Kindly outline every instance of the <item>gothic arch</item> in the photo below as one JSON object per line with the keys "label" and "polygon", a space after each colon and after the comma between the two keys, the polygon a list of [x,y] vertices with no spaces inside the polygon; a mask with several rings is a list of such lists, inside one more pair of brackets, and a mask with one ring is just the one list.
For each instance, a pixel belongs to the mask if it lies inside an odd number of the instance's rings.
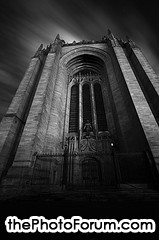
{"label": "gothic arch", "polygon": [[60,64],[61,64],[65,67],[66,67],[69,61],[78,56],[86,54],[89,55],[95,56],[97,57],[105,63],[106,68],[107,72],[108,70],[107,66],[109,65],[109,68],[111,64],[111,68],[113,71],[112,67],[113,69],[113,64],[109,52],[104,51],[99,48],[85,46],[81,46],[83,47],[76,48],[63,55],[60,60]]}
{"label": "gothic arch", "polygon": [[[67,74],[67,78],[65,74],[65,81],[69,81],[69,75],[73,75],[78,73],[80,69],[80,71],[82,71],[87,68],[89,71],[89,69],[95,73],[100,74],[102,71],[102,75],[103,81],[100,83],[102,87],[102,93],[106,87],[106,81],[112,81],[112,79],[116,79],[116,78],[112,61],[109,53],[105,51],[98,48],[86,46],[82,46],[74,49],[63,55],[60,60],[60,66],[66,70]],[[71,90],[72,86],[76,83],[71,82],[68,86],[67,97],[67,107],[66,112],[68,112],[69,114],[70,108],[70,102]],[[65,136],[69,131],[69,116],[65,121],[65,125],[64,134]],[[84,62],[82,66],[82,60],[86,58],[86,65]],[[79,121],[79,129],[80,131],[80,126],[83,126],[83,121],[80,125],[80,119]],[[104,102],[105,114],[106,112],[106,105]],[[88,63],[91,61],[92,65]],[[80,66],[80,62],[81,60],[81,64]],[[76,69],[76,65],[77,63],[77,67]],[[97,126],[96,129],[98,128]]]}
{"label": "gothic arch", "polygon": [[[65,59],[69,57],[68,61],[73,58],[79,55],[84,54],[92,54],[96,56],[98,56],[98,54],[101,55],[101,59],[103,59],[104,56],[106,56],[110,58],[111,58],[109,52],[96,47],[84,46],[84,45],[81,47],[77,47],[71,50],[64,54],[61,58],[62,59],[65,61]],[[103,58],[102,56],[103,54]]]}

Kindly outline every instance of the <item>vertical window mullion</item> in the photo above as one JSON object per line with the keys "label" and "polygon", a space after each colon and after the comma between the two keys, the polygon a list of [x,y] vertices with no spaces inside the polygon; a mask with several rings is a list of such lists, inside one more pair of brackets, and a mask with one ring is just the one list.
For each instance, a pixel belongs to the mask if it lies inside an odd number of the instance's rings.
{"label": "vertical window mullion", "polygon": [[96,136],[98,131],[97,120],[97,116],[96,112],[95,99],[94,92],[93,83],[91,83],[91,99],[92,101],[91,100],[92,104],[93,120],[93,127],[95,131]]}
{"label": "vertical window mullion", "polygon": [[71,89],[70,107],[70,111],[69,124],[69,132],[72,133],[70,132],[78,133],[79,123],[79,86],[77,85],[73,85]]}
{"label": "vertical window mullion", "polygon": [[82,85],[80,82],[79,87],[79,139],[83,138],[82,137],[82,132],[83,120],[83,116],[82,118],[83,114],[83,106],[82,91]]}

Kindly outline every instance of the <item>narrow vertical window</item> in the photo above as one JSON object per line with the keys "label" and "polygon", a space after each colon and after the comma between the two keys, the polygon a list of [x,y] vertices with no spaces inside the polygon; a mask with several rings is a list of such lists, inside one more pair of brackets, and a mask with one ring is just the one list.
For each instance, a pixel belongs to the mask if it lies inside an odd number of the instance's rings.
{"label": "narrow vertical window", "polygon": [[99,83],[95,83],[94,86],[94,93],[95,99],[96,109],[97,119],[98,127],[98,131],[103,131],[107,130],[107,125],[106,121],[105,112],[103,100],[102,94],[101,87]]}
{"label": "narrow vertical window", "polygon": [[71,89],[71,94],[70,105],[70,109],[69,126],[69,132],[72,133],[70,132],[78,133],[79,123],[79,86],[77,85],[73,85]]}
{"label": "narrow vertical window", "polygon": [[87,121],[88,120],[92,125],[92,118],[91,107],[90,92],[90,88],[88,84],[84,84],[83,87],[83,92],[82,90],[83,94],[83,123],[84,125]]}

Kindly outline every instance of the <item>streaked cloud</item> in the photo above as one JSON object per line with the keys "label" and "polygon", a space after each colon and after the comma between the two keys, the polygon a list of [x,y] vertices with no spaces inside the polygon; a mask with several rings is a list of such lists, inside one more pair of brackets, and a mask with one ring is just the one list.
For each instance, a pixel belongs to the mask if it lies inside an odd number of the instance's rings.
{"label": "streaked cloud", "polygon": [[146,56],[153,66],[155,70],[159,73],[158,61],[159,57],[159,49],[158,47],[159,35],[157,23],[158,19],[157,16],[157,5],[150,6],[147,2],[140,0],[141,6],[139,2],[122,0],[116,2],[107,0],[49,0],[33,0],[29,1],[23,0],[16,0],[12,1],[8,0],[1,0],[0,5],[0,27],[1,31],[0,46],[1,50],[0,51],[0,84],[1,88],[0,93],[0,117],[4,114],[22,78],[31,58],[40,44],[42,43],[46,46],[52,42],[58,33],[66,42],[79,41],[85,39],[92,39],[96,40],[101,38],[105,35],[108,28],[111,29],[116,36],[123,38],[128,35],[140,46]]}

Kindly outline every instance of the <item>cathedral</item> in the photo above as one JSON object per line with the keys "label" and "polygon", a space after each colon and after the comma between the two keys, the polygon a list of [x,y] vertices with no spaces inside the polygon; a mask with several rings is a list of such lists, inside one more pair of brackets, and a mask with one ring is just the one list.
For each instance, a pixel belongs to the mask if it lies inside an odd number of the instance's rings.
{"label": "cathedral", "polygon": [[124,40],[116,38],[109,29],[105,37],[97,41],[93,40],[67,43],[57,35],[53,43],[44,48],[42,43],[32,58],[14,97],[0,125],[0,164],[1,194],[6,196],[47,192],[48,193],[81,189],[118,189],[125,185],[142,186],[152,189],[158,189],[159,151],[159,80],[156,74],[138,46],[128,37]]}

